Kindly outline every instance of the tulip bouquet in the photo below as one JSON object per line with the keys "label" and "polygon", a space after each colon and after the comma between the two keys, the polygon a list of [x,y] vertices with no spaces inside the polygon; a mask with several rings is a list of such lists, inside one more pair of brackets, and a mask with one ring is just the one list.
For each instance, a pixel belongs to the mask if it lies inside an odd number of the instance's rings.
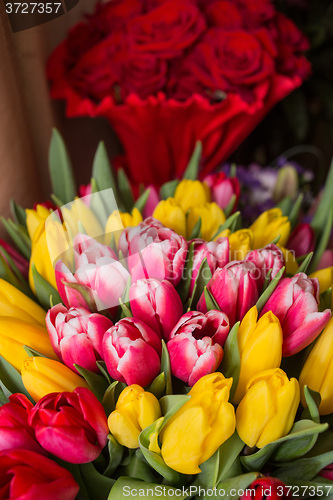
{"label": "tulip bouquet", "polygon": [[[332,200],[333,166],[312,224],[297,224],[301,202],[287,197],[244,229],[237,203],[241,195],[236,171],[229,177],[214,173],[204,182],[197,181],[200,143],[192,156],[184,179],[163,185],[158,196],[148,187],[135,201],[127,177],[121,169],[115,177],[102,144],[96,153],[91,184],[82,198],[77,197],[68,155],[57,131],[51,142],[50,169],[54,192],[53,200],[26,210],[12,202],[14,220],[3,221],[20,253],[5,244],[1,249],[0,286],[0,499],[120,500],[127,497],[172,498],[275,498],[332,496],[333,335],[332,302],[333,266],[318,270],[331,235],[333,212]],[[227,200],[218,204],[224,189]]]}

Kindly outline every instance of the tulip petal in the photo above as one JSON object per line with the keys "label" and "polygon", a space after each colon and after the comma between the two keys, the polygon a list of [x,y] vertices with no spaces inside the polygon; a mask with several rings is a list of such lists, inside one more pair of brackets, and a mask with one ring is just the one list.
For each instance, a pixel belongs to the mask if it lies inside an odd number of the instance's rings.
{"label": "tulip petal", "polygon": [[330,320],[331,315],[331,311],[328,309],[323,312],[314,312],[307,315],[300,326],[290,335],[283,340],[283,355],[284,357],[293,355],[302,350],[313,342]]}

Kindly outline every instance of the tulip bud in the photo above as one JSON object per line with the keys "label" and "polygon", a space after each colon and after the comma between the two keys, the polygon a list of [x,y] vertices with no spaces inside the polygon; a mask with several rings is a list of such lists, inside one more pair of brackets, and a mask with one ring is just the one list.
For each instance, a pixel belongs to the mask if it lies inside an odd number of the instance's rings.
{"label": "tulip bud", "polygon": [[189,243],[194,243],[193,257],[192,272],[190,290],[190,294],[192,294],[196,279],[198,275],[202,261],[206,258],[211,272],[213,275],[217,268],[223,268],[229,261],[229,242],[228,238],[220,238],[213,241],[207,242],[201,239],[195,239]]}
{"label": "tulip bud", "polygon": [[131,250],[132,245],[133,246],[132,251],[133,253],[146,246],[137,243],[142,243],[141,234],[146,233],[154,240],[157,235],[157,230],[164,227],[164,226],[160,221],[153,217],[149,217],[142,221],[138,226],[125,228],[122,232],[120,236],[118,247],[124,257],[128,256]]}
{"label": "tulip bud", "polygon": [[205,205],[197,206],[191,209],[188,215],[187,220],[187,233],[188,237],[190,237],[195,226],[201,217],[201,230],[200,230],[203,240],[210,241],[214,237],[218,230],[220,226],[224,223],[226,219],[224,214],[221,208],[215,203],[206,203]]}
{"label": "tulip bud", "polygon": [[90,390],[80,387],[71,392],[53,393],[47,395],[40,400],[31,411],[29,417],[29,424],[34,430],[37,440],[46,451],[67,462],[76,464],[87,463],[97,459],[107,442],[108,431],[106,414],[102,405]]}
{"label": "tulip bud", "polygon": [[204,183],[207,184],[211,191],[212,197],[212,201],[217,203],[223,210],[228,206],[231,201],[233,195],[237,196],[236,197],[235,204],[233,208],[236,209],[238,202],[240,194],[240,185],[238,179],[235,177],[231,178],[227,178],[224,172],[220,172],[218,173],[214,173],[209,175],[204,178]]}
{"label": "tulip bud", "polygon": [[24,278],[28,279],[29,266],[29,262],[17,251],[8,243],[0,238],[0,253],[6,262],[9,267],[11,267],[9,262],[6,257],[5,252],[9,256],[19,271],[20,271]]}
{"label": "tulip bud", "polygon": [[278,202],[286,197],[290,197],[291,199],[295,199],[297,195],[299,188],[299,178],[298,173],[294,166],[290,164],[286,164],[285,166],[279,169],[274,192],[274,201]]}
{"label": "tulip bud", "polygon": [[217,310],[212,310],[204,314],[197,311],[190,311],[181,316],[179,320],[170,333],[169,339],[173,339],[180,334],[191,334],[196,339],[202,339],[205,337],[210,337],[213,341],[213,343],[217,343],[223,347],[227,338],[229,331],[229,320],[226,314]]}
{"label": "tulip bud", "polygon": [[260,477],[251,483],[247,488],[244,493],[240,498],[240,500],[270,500],[285,499],[290,498],[289,492],[291,487],[287,487],[284,483],[278,479],[274,477]]}
{"label": "tulip bud", "polygon": [[221,373],[214,373],[203,377],[193,386],[189,394],[192,398],[187,402],[173,415],[160,434],[160,439],[162,443],[161,454],[166,464],[173,469],[183,474],[196,474],[200,472],[199,465],[209,459],[220,446],[224,442],[235,432],[235,416],[234,407],[228,402],[232,379],[225,379]]}
{"label": "tulip bud", "polygon": [[273,368],[277,368],[281,365],[283,335],[279,320],[274,315],[271,311],[268,312],[258,320],[258,309],[254,306],[248,312],[242,321],[238,331],[237,337],[240,357],[240,374],[236,392],[234,398],[233,402],[238,404],[244,395],[246,390],[246,386],[251,378],[260,372]]}
{"label": "tulip bud", "polygon": [[46,314],[43,308],[39,306],[36,302],[32,300],[19,290],[5,280],[0,279],[0,316],[12,317],[36,325],[45,326],[45,316]]}
{"label": "tulip bud", "polygon": [[158,374],[160,370],[161,341],[158,334],[143,322],[134,318],[126,318],[121,320],[114,326],[105,333],[103,341],[103,357],[106,363],[108,371],[112,378],[119,381],[124,382],[128,385],[137,384],[144,387],[151,383]]}
{"label": "tulip bud", "polygon": [[32,324],[13,317],[0,317],[0,353],[16,370],[20,372],[23,362],[27,356],[24,346],[29,347],[54,360],[58,359],[52,348],[46,329],[36,324]]}
{"label": "tulip bud", "polygon": [[78,387],[82,387],[89,388],[89,387],[85,380],[61,363],[47,358],[39,357],[30,357],[24,361],[21,373],[23,383],[28,392],[35,401],[36,401],[51,393],[58,392],[73,391]]}
{"label": "tulip bud", "polygon": [[251,230],[247,229],[242,229],[234,233],[230,234],[229,238],[230,250],[230,259],[231,261],[235,260],[239,261],[244,259],[253,246],[253,235]]}
{"label": "tulip bud", "polygon": [[186,237],[186,217],[185,213],[178,203],[174,198],[168,198],[167,200],[163,200],[159,202],[155,209],[153,213],[153,217],[158,220],[166,227],[171,229],[181,236]]}
{"label": "tulip bud", "polygon": [[113,325],[112,321],[100,314],[91,314],[88,310],[77,308],[79,309],[72,308],[68,310],[63,305],[59,304],[49,310],[46,317],[46,323],[50,339],[54,350],[63,363],[73,370],[78,373],[76,369],[73,365],[77,364],[88,370],[99,373],[100,372],[95,362],[102,359],[102,342],[104,334]]}
{"label": "tulip bud", "polygon": [[30,426],[28,422],[28,418],[33,406],[26,396],[22,394],[14,394],[9,397],[9,402],[0,407],[0,451],[1,453],[6,450],[23,449],[34,451],[41,454],[45,454],[43,449],[36,440],[34,431]]}
{"label": "tulip bud", "polygon": [[131,449],[139,448],[139,438],[140,432],[146,428],[159,418],[161,417],[161,411],[159,403],[157,399],[152,393],[144,391],[144,389],[138,385],[133,384],[123,390],[118,399],[115,410],[110,415],[108,419],[108,424],[110,431],[120,444]]}
{"label": "tulip bud", "polygon": [[134,317],[151,326],[154,331],[159,333],[161,337],[168,339],[171,331],[184,311],[181,300],[176,290],[171,283],[165,280],[161,282],[155,279],[141,279],[132,285],[129,292],[129,296],[131,308]]}
{"label": "tulip bud", "polygon": [[298,406],[300,401],[300,391],[298,381],[294,378],[289,380],[286,374],[280,368],[276,368],[261,372],[253,377],[248,383],[246,392],[237,409],[236,414],[236,429],[242,441],[252,448],[256,446],[260,448],[288,434],[293,424]]}
{"label": "tulip bud", "polygon": [[175,200],[179,205],[185,213],[189,210],[196,207],[204,205],[211,201],[211,194],[210,189],[206,183],[203,183],[198,180],[191,180],[183,179],[178,185],[175,192],[174,197]]}
{"label": "tulip bud", "polygon": [[53,500],[61,498],[63,500],[74,500],[77,496],[79,492],[79,487],[70,472],[53,461],[48,458],[33,451],[17,449],[3,452],[0,456],[0,470],[2,498],[12,499],[19,498],[28,500],[39,499],[44,499]]}
{"label": "tulip bud", "polygon": [[[217,269],[208,284],[207,288],[215,299],[220,309],[228,316],[231,327],[237,321],[242,320],[246,313],[258,300],[258,290],[256,281],[258,270],[252,262],[231,262],[222,269]],[[197,309],[202,312],[207,312],[207,308],[204,293],[203,293],[197,305]]]}
{"label": "tulip bud", "polygon": [[288,249],[292,250],[297,258],[307,254],[313,251],[315,247],[315,233],[310,224],[304,223],[296,226],[289,238],[287,245]]}
{"label": "tulip bud", "polygon": [[282,250],[275,245],[271,244],[261,249],[252,251],[245,257],[245,261],[252,262],[254,263],[256,267],[260,272],[258,278],[258,290],[262,289],[266,276],[271,269],[271,280],[274,279],[279,272],[285,265],[284,256]]}
{"label": "tulip bud", "polygon": [[276,315],[281,324],[284,338],[283,343],[283,357],[290,356],[299,352],[309,345],[318,336],[330,319],[331,313],[328,309],[323,312],[318,312],[319,294],[319,286],[318,281],[307,277],[304,273],[300,273],[291,278],[286,278],[281,280],[264,307],[261,316],[270,310]]}
{"label": "tulip bud", "polygon": [[288,217],[282,215],[282,212],[280,208],[274,208],[262,213],[250,227],[254,237],[253,244],[254,249],[262,248],[271,243],[275,239],[280,236],[279,245],[284,246],[286,245],[289,235],[291,226]]}
{"label": "tulip bud", "polygon": [[305,384],[311,389],[321,394],[321,402],[319,408],[320,415],[325,415],[333,413],[333,317],[329,322],[315,344],[306,360],[299,378],[301,389],[301,397],[303,406],[306,406],[303,388]]}
{"label": "tulip bud", "polygon": [[145,218],[150,217],[152,216],[154,211],[160,200],[159,194],[157,190],[154,185],[148,185],[147,187],[150,191],[149,190],[149,195],[147,201],[143,210],[143,217]]}

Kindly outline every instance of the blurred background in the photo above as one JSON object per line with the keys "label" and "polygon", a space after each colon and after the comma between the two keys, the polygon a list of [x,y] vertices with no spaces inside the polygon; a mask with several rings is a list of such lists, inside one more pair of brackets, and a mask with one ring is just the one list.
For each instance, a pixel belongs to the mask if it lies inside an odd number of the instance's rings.
{"label": "blurred background", "polygon": [[[106,120],[102,119],[77,118],[65,119],[64,102],[52,102],[49,97],[48,84],[45,75],[45,67],[49,54],[66,36],[70,28],[85,14],[94,9],[95,0],[80,0],[77,6],[65,15],[46,24],[20,32],[12,33],[3,2],[0,3],[0,171],[1,178],[0,191],[0,214],[8,215],[10,197],[25,206],[49,196],[50,188],[48,173],[48,150],[52,127],[56,126],[64,137],[70,153],[76,176],[80,183],[89,183],[92,161],[98,142],[104,140],[111,158],[122,151]],[[310,39],[311,49],[307,55],[312,63],[313,75],[304,85],[275,107],[257,128],[229,159],[245,166],[255,161],[263,165],[274,164],[277,157],[283,154],[315,172],[313,189],[316,193],[323,184],[333,153],[333,0],[275,0],[277,8],[288,15]]]}

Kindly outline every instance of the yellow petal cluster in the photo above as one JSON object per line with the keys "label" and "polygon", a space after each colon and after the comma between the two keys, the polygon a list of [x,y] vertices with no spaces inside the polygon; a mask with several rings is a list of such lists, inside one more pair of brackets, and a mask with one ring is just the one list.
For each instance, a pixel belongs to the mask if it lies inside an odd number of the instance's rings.
{"label": "yellow petal cluster", "polygon": [[253,234],[253,248],[256,249],[263,248],[279,236],[279,245],[284,247],[288,240],[291,228],[288,217],[284,216],[280,208],[273,208],[262,213],[250,227]]}
{"label": "yellow petal cluster", "polygon": [[15,318],[35,325],[39,325],[45,327],[45,318],[46,314],[43,308],[36,303],[19,290],[5,280],[0,279],[0,318],[2,316]]}

